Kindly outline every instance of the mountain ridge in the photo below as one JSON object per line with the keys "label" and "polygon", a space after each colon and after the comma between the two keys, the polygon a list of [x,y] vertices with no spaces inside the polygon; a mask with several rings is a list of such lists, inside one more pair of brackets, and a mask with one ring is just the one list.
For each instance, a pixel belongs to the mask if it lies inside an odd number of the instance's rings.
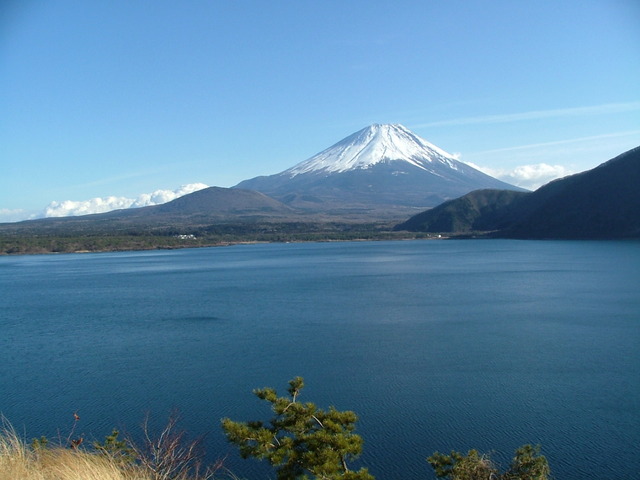
{"label": "mountain ridge", "polygon": [[[385,210],[357,203],[359,192],[354,192],[354,203],[321,213],[310,213],[279,201],[259,192],[234,188],[210,187],[160,205],[73,217],[59,217],[0,224],[0,254],[132,250],[222,245],[234,242],[432,238],[434,233],[443,233],[447,236],[548,239],[593,239],[640,238],[640,147],[622,154],[592,170],[554,181],[533,192],[493,189],[476,190],[414,216],[415,207],[403,207],[413,216],[402,224],[390,220],[402,210],[384,204]],[[377,175],[382,168],[392,175],[396,166],[380,162],[367,168],[346,173],[337,177],[349,188],[354,188],[354,179],[366,185],[366,175]],[[318,203],[324,201],[311,190],[303,194],[292,194],[296,202]]]}

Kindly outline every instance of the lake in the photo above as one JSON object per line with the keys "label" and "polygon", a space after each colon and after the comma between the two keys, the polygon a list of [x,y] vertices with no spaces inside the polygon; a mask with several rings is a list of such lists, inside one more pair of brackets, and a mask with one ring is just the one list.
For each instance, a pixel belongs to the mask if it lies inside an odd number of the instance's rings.
{"label": "lake", "polygon": [[194,435],[205,434],[209,458],[226,457],[226,467],[249,479],[275,477],[261,462],[240,459],[220,430],[220,419],[248,420],[269,419],[271,411],[250,393],[255,387],[272,386],[284,395],[288,380],[300,374],[307,381],[301,399],[358,413],[358,430],[365,440],[364,453],[354,467],[364,465],[379,479],[416,479],[435,478],[425,459],[435,451],[478,449],[491,452],[505,467],[516,448],[525,443],[541,444],[556,479],[640,479],[640,246],[638,242],[576,242],[491,240],[419,241],[240,245],[227,247],[164,251],[0,257],[0,411],[27,440],[42,435],[66,438],[73,424],[73,412],[81,415],[75,431],[90,439],[103,439],[115,426],[136,435],[147,413],[153,425],[162,425],[174,407],[180,411],[182,427]]}

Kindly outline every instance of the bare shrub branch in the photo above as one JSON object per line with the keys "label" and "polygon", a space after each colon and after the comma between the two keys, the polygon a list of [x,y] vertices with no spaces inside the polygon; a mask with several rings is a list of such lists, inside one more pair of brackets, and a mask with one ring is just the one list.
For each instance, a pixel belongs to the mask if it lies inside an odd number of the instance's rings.
{"label": "bare shrub branch", "polygon": [[130,447],[134,450],[141,466],[148,471],[153,480],[204,480],[213,478],[214,473],[223,468],[223,461],[219,460],[213,465],[203,469],[203,463],[204,451],[202,447],[203,437],[192,440],[186,438],[186,432],[178,428],[179,417],[175,411],[170,416],[164,428],[156,436],[151,432],[148,414],[142,425],[143,438],[141,445],[137,445],[129,438]]}

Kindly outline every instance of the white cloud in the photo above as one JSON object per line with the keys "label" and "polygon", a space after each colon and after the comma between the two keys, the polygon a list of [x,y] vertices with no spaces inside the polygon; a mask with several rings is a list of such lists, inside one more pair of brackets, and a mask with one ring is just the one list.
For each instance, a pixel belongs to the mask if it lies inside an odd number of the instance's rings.
{"label": "white cloud", "polygon": [[179,188],[173,191],[169,190],[157,190],[152,193],[139,195],[131,207],[138,207],[162,204],[183,196],[208,187],[209,186],[201,183],[196,183],[179,186]]}
{"label": "white cloud", "polygon": [[[465,153],[465,157],[462,161],[494,177],[515,185],[533,190],[555,179],[590,169],[636,146],[640,134],[640,130],[630,130],[561,140],[529,144]],[[488,165],[508,165],[508,167],[497,168],[485,167]],[[563,165],[556,163],[561,158]]]}
{"label": "white cloud", "polygon": [[534,190],[551,181],[575,173],[561,165],[551,165],[544,163],[526,165],[518,166],[510,170],[504,169],[495,169],[488,167],[482,167],[469,162],[464,162],[471,166],[493,177],[514,185],[531,190]]}
{"label": "white cloud", "polygon": [[157,190],[151,193],[147,193],[141,194],[135,199],[124,197],[109,196],[101,198],[97,197],[89,200],[79,201],[68,200],[59,202],[53,201],[46,207],[42,216],[47,217],[59,217],[83,215],[98,213],[103,213],[118,209],[134,208],[160,204],[168,202],[182,196],[208,187],[208,185],[200,183],[181,185],[177,190]]}
{"label": "white cloud", "polygon": [[561,165],[549,165],[545,163],[519,166],[506,174],[500,179],[519,186],[533,190],[553,180],[564,177],[573,173]]}

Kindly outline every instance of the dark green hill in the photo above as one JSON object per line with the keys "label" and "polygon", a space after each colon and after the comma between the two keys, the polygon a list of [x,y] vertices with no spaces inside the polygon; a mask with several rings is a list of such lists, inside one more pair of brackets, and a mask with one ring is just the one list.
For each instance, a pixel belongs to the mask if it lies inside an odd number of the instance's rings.
{"label": "dark green hill", "polygon": [[407,221],[396,226],[394,230],[421,231],[435,233],[450,232],[459,234],[495,229],[494,224],[501,215],[505,207],[529,193],[506,190],[496,190],[486,189],[475,191],[456,199],[448,201],[432,209],[421,213],[412,217]]}
{"label": "dark green hill", "polygon": [[489,232],[493,237],[552,239],[593,239],[640,238],[640,146],[623,154],[591,170],[552,182],[531,193],[485,190],[476,191],[417,215],[394,228],[398,230],[420,231],[453,234],[466,234],[474,232]]}
{"label": "dark green hill", "polygon": [[512,223],[501,232],[505,236],[521,238],[640,238],[640,146],[623,154],[589,171],[549,183],[530,195],[512,218]]}

